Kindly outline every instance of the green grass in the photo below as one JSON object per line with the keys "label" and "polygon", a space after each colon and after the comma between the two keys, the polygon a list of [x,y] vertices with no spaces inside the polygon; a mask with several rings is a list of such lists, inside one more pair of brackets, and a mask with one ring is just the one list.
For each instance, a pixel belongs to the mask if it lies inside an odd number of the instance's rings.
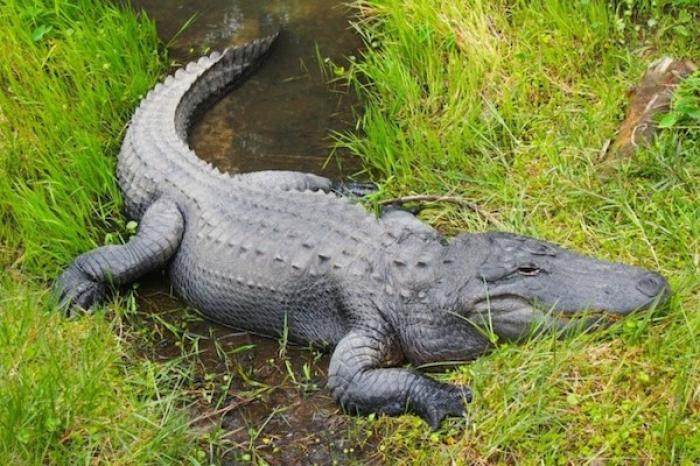
{"label": "green grass", "polygon": [[120,219],[120,198],[114,175],[115,157],[125,123],[142,95],[149,89],[164,69],[153,24],[144,19],[98,2],[64,0],[27,2],[7,1],[2,3],[3,46],[0,52],[0,78],[3,88],[0,98],[1,124],[0,195],[4,201],[2,208],[3,224],[0,233],[5,251],[2,259],[37,277],[52,279],[76,254],[103,243],[104,237],[96,234]]}
{"label": "green grass", "polygon": [[0,368],[3,374],[0,383],[0,462],[9,465],[40,464],[176,464],[193,454],[194,437],[189,431],[186,417],[178,409],[182,402],[176,392],[168,388],[176,378],[170,367],[140,360],[134,356],[125,341],[124,330],[119,319],[110,322],[102,317],[69,322],[47,305],[45,293],[15,281],[4,280],[0,285],[2,317],[0,321]]}
{"label": "green grass", "polygon": [[122,226],[119,196],[114,177],[115,157],[125,124],[139,99],[165,70],[154,25],[145,18],[96,0],[8,1],[0,2],[0,87],[0,266],[0,451],[0,464],[178,464],[192,455],[194,440],[183,411],[174,410],[183,403],[172,385],[178,380],[169,367],[137,358],[127,342],[130,330],[123,325],[122,310],[75,321],[64,320],[50,306],[47,289],[51,280],[75,255],[119,236]]}
{"label": "green grass", "polygon": [[[700,460],[700,202],[699,73],[683,85],[672,121],[651,147],[641,150],[633,160],[611,167],[600,162],[601,150],[623,120],[627,89],[638,81],[646,66],[663,53],[700,62],[700,47],[695,30],[700,19],[698,2],[668,1],[606,1],[364,0],[354,3],[359,15],[355,26],[368,45],[367,53],[353,65],[348,78],[366,101],[355,134],[338,135],[339,143],[356,153],[383,187],[380,197],[422,193],[460,195],[494,213],[509,230],[556,242],[585,253],[659,270],[669,278],[676,295],[665,310],[629,318],[606,331],[563,341],[544,337],[520,346],[502,344],[491,354],[446,375],[444,379],[467,383],[476,390],[468,429],[449,423],[433,435],[416,418],[382,419],[372,424],[382,440],[380,450],[388,461],[403,464],[566,464],[607,463],[692,464]],[[475,213],[441,205],[423,212],[422,217],[447,232],[488,230],[493,228]]]}

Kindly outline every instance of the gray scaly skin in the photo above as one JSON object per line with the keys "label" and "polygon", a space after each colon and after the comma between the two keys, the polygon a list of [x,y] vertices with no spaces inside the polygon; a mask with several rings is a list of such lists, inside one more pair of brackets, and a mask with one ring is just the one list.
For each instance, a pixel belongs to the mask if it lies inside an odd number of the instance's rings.
{"label": "gray scaly skin", "polygon": [[289,340],[305,344],[336,346],[330,362],[328,387],[345,410],[353,413],[418,414],[436,429],[444,416],[461,416],[472,396],[467,388],[438,382],[410,369],[392,367],[406,360],[413,364],[474,359],[491,347],[484,328],[505,339],[518,340],[534,328],[564,330],[573,324],[594,327],[600,318],[584,312],[592,310],[623,315],[664,300],[670,292],[665,278],[644,269],[587,258],[545,242],[508,233],[463,234],[449,240],[405,211],[389,211],[379,219],[334,191],[330,180],[310,174],[281,171],[266,171],[235,175],[223,174],[196,156],[186,143],[191,116],[205,102],[240,80],[275,40],[269,37],[203,58],[172,75],[147,95],[133,116],[119,156],[118,177],[129,217],[141,220],[138,233],[125,245],[102,247],[78,257],[58,279],[55,290],[67,312],[89,308],[103,300],[109,287],[125,285],[154,270],[168,266],[173,289],[187,302],[213,320],[234,328],[271,336],[278,335],[286,324]]}

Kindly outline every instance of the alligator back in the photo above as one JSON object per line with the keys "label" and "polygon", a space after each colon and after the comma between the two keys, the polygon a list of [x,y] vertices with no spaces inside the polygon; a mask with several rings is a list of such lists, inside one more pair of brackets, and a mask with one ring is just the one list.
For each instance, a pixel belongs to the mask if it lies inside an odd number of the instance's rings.
{"label": "alligator back", "polygon": [[329,191],[329,180],[314,175],[295,172],[271,171],[231,175],[223,173],[198,157],[187,145],[187,133],[194,115],[215,97],[241,82],[271,44],[275,35],[220,53],[215,53],[187,66],[155,87],[135,112],[123,143],[118,166],[119,182],[126,200],[127,214],[139,219],[156,200],[165,199],[176,204],[183,217],[185,226],[181,243],[170,264],[170,274],[174,290],[190,304],[212,319],[230,326],[264,334],[277,334],[287,322],[290,339],[306,342],[336,342],[347,330],[344,297],[352,282],[355,291],[361,294],[391,281],[384,261],[386,233],[383,224],[361,207]]}

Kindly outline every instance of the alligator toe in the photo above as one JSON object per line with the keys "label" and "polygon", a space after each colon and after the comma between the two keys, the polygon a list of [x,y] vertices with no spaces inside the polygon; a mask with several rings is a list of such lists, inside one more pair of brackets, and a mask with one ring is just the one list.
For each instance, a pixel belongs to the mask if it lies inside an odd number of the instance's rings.
{"label": "alligator toe", "polygon": [[463,417],[467,415],[466,404],[472,401],[472,394],[470,389],[465,386],[446,384],[440,383],[429,388],[422,401],[417,407],[417,412],[430,426],[432,430],[437,430],[444,419],[448,417]]}
{"label": "alligator toe", "polygon": [[82,312],[89,310],[98,303],[103,300],[106,294],[106,289],[104,285],[88,279],[81,274],[68,270],[59,279],[56,283],[54,289],[54,293],[58,301],[58,309],[68,317],[73,317]]}

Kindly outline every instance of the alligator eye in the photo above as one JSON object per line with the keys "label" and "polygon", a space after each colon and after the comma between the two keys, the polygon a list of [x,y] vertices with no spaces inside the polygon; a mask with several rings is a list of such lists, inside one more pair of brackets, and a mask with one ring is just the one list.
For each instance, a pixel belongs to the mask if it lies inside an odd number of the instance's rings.
{"label": "alligator eye", "polygon": [[548,244],[544,242],[532,239],[528,239],[525,244],[525,248],[531,253],[539,256],[543,255],[548,256],[556,256],[557,252],[555,248]]}
{"label": "alligator eye", "polygon": [[529,276],[535,276],[539,274],[541,270],[542,269],[540,269],[533,265],[526,265],[528,266],[523,266],[518,268],[518,272],[522,275]]}

